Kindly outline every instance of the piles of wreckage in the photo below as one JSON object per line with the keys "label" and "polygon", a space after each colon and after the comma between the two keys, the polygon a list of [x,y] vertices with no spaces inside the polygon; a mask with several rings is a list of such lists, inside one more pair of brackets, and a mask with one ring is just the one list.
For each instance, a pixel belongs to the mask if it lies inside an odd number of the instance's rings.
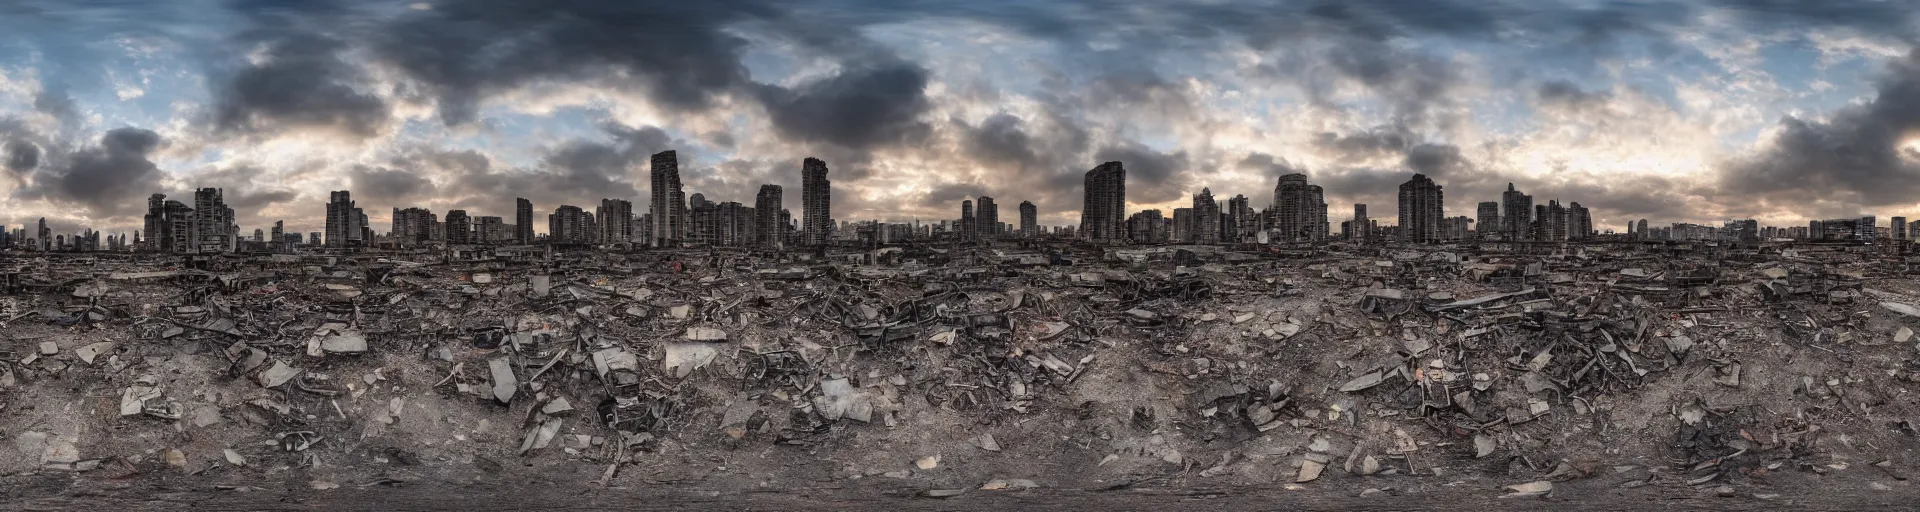
{"label": "piles of wreckage", "polygon": [[[975,488],[935,470],[967,454],[1026,453],[1171,485],[1213,478],[1229,484],[1302,486],[1338,473],[1378,495],[1415,484],[1358,479],[1399,477],[1485,478],[1517,495],[1549,495],[1555,482],[1597,478],[1625,488],[1654,484],[1724,493],[1775,472],[1858,473],[1871,480],[1903,481],[1910,462],[1883,455],[1915,443],[1912,401],[1901,399],[1920,379],[1913,328],[1920,323],[1920,289],[1901,260],[1872,253],[1801,250],[1698,253],[1631,244],[1588,244],[1514,254],[1467,246],[1340,246],[1263,252],[1196,248],[1106,249],[1062,245],[1047,253],[974,249],[883,251],[830,259],[701,251],[526,253],[464,259],[416,254],[195,259],[121,255],[12,258],[0,272],[0,428],[5,472],[203,473],[334,468],[338,479],[355,479],[350,461],[502,467],[510,457],[583,462],[609,483],[626,467],[664,463],[663,450],[728,452],[759,444],[809,457],[863,448],[859,441],[923,431],[906,454],[870,448],[841,477],[919,478],[931,497]],[[1010,458],[973,467],[1026,489],[1061,477]]]}

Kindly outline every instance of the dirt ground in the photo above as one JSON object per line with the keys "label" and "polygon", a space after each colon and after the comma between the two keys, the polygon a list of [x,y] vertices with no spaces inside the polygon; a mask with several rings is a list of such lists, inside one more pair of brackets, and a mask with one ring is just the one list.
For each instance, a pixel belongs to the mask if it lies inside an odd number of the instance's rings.
{"label": "dirt ground", "polygon": [[[0,416],[0,487],[8,509],[237,509],[476,508],[1003,509],[1010,506],[1155,508],[1195,503],[1212,508],[1856,508],[1892,506],[1915,494],[1915,319],[1886,304],[1920,304],[1920,282],[1867,265],[1815,264],[1795,260],[1703,261],[1639,254],[1496,255],[1447,260],[1373,252],[1306,259],[1025,269],[953,264],[943,271],[988,267],[984,275],[903,272],[863,277],[851,267],[780,282],[724,261],[689,260],[685,273],[658,273],[642,261],[420,266],[369,280],[362,268],[241,262],[212,278],[112,279],[99,266],[6,297]],[[643,429],[608,424],[616,396],[656,407]],[[336,324],[365,333],[365,350],[315,352]],[[599,358],[616,351],[634,355],[637,384],[621,387]],[[868,327],[915,316],[938,311],[897,339]],[[291,382],[266,386],[273,362],[301,371]],[[1776,300],[1760,289],[1776,280],[1804,290]],[[710,349],[711,360],[676,370],[673,358]],[[517,381],[501,388],[489,364],[504,359]],[[534,275],[553,275],[551,295],[533,293]],[[59,261],[22,264],[25,269],[59,275]],[[248,349],[265,353],[267,363],[246,365]],[[1451,305],[1474,297],[1501,297],[1479,305]],[[709,327],[724,339],[698,340]],[[1104,271],[1104,283],[1077,276]]]}

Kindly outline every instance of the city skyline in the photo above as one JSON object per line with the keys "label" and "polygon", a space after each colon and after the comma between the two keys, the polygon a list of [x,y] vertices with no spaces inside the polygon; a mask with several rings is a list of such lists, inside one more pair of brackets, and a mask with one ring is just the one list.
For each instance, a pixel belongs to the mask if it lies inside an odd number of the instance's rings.
{"label": "city skyline", "polygon": [[[1596,225],[1618,228],[1641,218],[1703,223],[1744,217],[1783,227],[1817,219],[1911,211],[1920,163],[1912,131],[1920,121],[1901,110],[1920,87],[1920,58],[1912,50],[1916,13],[1885,2],[1762,5],[1744,1],[1488,4],[1442,1],[1417,10],[1367,0],[1328,10],[1311,3],[1216,2],[1142,10],[1100,9],[1091,0],[1029,5],[993,2],[966,10],[921,3],[881,7],[860,2],[734,3],[694,6],[563,1],[537,17],[474,0],[393,4],[333,0],[308,7],[207,1],[118,6],[85,17],[59,3],[28,0],[1,18],[0,82],[0,222],[18,226],[46,216],[55,230],[125,232],[140,226],[147,193],[185,197],[197,188],[222,188],[248,230],[282,220],[295,232],[318,230],[325,218],[308,206],[343,187],[363,202],[513,218],[494,198],[524,196],[538,203],[589,206],[602,197],[642,203],[653,194],[646,157],[677,149],[683,189],[750,203],[761,184],[804,193],[790,161],[810,155],[834,163],[835,218],[904,220],[947,216],[959,198],[987,196],[1035,203],[1041,225],[1079,225],[1082,172],[1097,162],[1126,160],[1134,176],[1126,211],[1174,210],[1205,188],[1221,199],[1261,196],[1280,175],[1303,173],[1324,189],[1328,212],[1369,203],[1373,219],[1397,219],[1396,186],[1412,173],[1427,174],[1448,189],[1445,211],[1469,212],[1510,181],[1544,201],[1582,202]],[[368,208],[371,225],[386,225],[390,208]]]}

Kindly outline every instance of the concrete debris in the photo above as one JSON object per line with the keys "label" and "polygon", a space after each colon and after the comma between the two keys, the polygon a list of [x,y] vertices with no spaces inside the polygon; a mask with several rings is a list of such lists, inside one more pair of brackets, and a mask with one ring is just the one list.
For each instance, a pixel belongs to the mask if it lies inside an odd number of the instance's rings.
{"label": "concrete debris", "polygon": [[[1616,487],[1738,489],[1765,473],[1858,474],[1860,453],[1903,453],[1920,440],[1920,409],[1904,398],[1920,390],[1920,289],[1908,254],[1894,247],[1705,241],[1402,245],[1330,241],[1259,246],[1101,246],[1050,239],[1005,239],[981,245],[917,244],[793,251],[485,246],[220,256],[66,255],[0,260],[0,431],[21,457],[0,457],[0,475],[119,464],[196,474],[215,468],[330,468],[322,484],[378,481],[393,466],[471,465],[486,474],[585,463],[609,487],[695,480],[701,473],[770,475],[801,466],[851,467],[844,477],[942,478],[926,497],[1038,488],[1023,476],[1046,475],[1049,489],[1107,485],[1160,471],[1226,486],[1281,482],[1291,488],[1385,497],[1474,478],[1516,482],[1510,496],[1549,496],[1554,482],[1617,476]],[[1638,466],[1650,460],[1673,461],[1673,470]],[[1382,483],[1346,486],[1356,474]],[[1389,476],[1433,483],[1384,484]],[[516,449],[525,464],[497,460]]]}

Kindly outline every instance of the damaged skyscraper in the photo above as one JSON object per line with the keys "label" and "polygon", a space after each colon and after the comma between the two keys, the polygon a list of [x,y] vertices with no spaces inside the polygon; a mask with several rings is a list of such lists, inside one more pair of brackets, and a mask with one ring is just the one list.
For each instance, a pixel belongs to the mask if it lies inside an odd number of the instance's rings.
{"label": "damaged skyscraper", "polygon": [[810,157],[803,160],[802,195],[803,207],[801,231],[807,246],[817,246],[826,244],[833,224],[830,206],[831,201],[830,180],[826,177],[829,171],[827,165],[820,159]]}
{"label": "damaged skyscraper", "polygon": [[686,200],[677,169],[677,154],[672,149],[651,155],[651,201],[649,213],[652,219],[651,230],[653,234],[651,245],[655,247],[676,247],[686,238],[688,219]]}
{"label": "damaged skyscraper", "polygon": [[1118,242],[1126,237],[1124,224],[1126,204],[1125,185],[1125,171],[1120,161],[1110,161],[1102,164],[1086,173],[1083,186],[1083,210],[1078,231],[1083,239],[1099,242]]}
{"label": "damaged skyscraper", "polygon": [[1328,231],[1328,219],[1322,186],[1309,184],[1306,174],[1294,173],[1280,177],[1274,193],[1273,214],[1278,241],[1309,241],[1325,239]]}
{"label": "damaged skyscraper", "polygon": [[[1531,225],[1534,209],[1531,196],[1527,195],[1516,190],[1513,184],[1509,182],[1509,189],[1502,194],[1502,214],[1499,220],[1504,228],[1505,240],[1510,241],[1518,241],[1530,239]],[[1485,225],[1482,229],[1491,229]]]}
{"label": "damaged skyscraper", "polygon": [[1405,240],[1413,242],[1429,242],[1443,239],[1442,222],[1444,218],[1443,194],[1442,187],[1423,174],[1415,174],[1410,180],[1400,185],[1398,194],[1399,216],[1399,227]]}

